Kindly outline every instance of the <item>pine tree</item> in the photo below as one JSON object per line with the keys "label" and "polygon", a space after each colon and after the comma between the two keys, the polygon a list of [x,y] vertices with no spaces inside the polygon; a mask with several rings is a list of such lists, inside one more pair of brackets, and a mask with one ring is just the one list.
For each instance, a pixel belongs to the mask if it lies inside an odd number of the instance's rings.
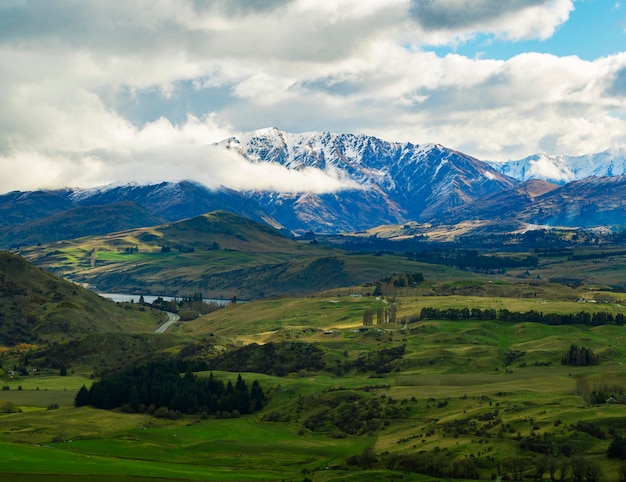
{"label": "pine tree", "polygon": [[90,402],[90,395],[89,390],[85,387],[87,386],[83,385],[78,392],[76,396],[74,401],[74,405],[77,407],[85,406],[89,404]]}

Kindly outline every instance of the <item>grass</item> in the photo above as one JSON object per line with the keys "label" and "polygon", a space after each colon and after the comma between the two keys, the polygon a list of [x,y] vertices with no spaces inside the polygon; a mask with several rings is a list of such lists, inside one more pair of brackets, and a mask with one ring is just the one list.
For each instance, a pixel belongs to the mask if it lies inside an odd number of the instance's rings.
{"label": "grass", "polygon": [[[260,413],[235,419],[187,417],[172,421],[136,414],[71,407],[76,389],[92,381],[82,369],[67,377],[45,376],[12,380],[6,395],[24,412],[0,415],[0,463],[5,474],[22,473],[29,480],[46,480],[47,475],[67,475],[69,480],[88,478],[131,480],[144,476],[156,480],[303,480],[389,480],[406,475],[407,480],[431,480],[425,476],[385,470],[386,456],[421,453],[444,454],[448,461],[481,460],[480,479],[489,481],[498,469],[495,463],[521,454],[530,463],[540,453],[521,448],[521,442],[535,435],[602,462],[606,480],[617,480],[618,462],[605,458],[611,429],[626,435],[626,418],[621,405],[588,406],[577,392],[577,378],[625,380],[626,328],[622,326],[552,326],[533,323],[429,320],[414,322],[423,307],[499,309],[567,313],[594,311],[625,312],[619,304],[583,304],[561,298],[514,298],[472,295],[424,296],[418,289],[399,298],[399,317],[412,322],[376,326],[368,332],[360,332],[364,309],[378,310],[388,304],[374,297],[352,297],[331,290],[323,296],[264,300],[232,305],[190,322],[178,324],[170,338],[143,338],[102,336],[103,346],[88,336],[83,341],[85,367],[94,360],[125,360],[126,352],[160,347],[158,353],[174,352],[185,343],[212,340],[227,347],[250,342],[309,342],[323,350],[328,370],[319,372],[301,371],[282,378],[256,373],[243,374],[246,380],[257,379],[270,395],[270,402]],[[382,417],[380,428],[357,435],[345,434],[330,422],[318,431],[308,428],[305,422],[331,406],[331,415],[348,406],[355,418],[364,408],[350,399],[396,407],[399,415]],[[388,372],[358,371],[354,363],[383,349],[405,345],[405,354]],[[598,367],[561,366],[561,356],[571,344],[592,348],[601,358]],[[379,462],[366,472],[346,462],[371,446]],[[579,421],[594,423],[608,435],[602,440],[575,428]],[[469,279],[449,284],[456,289],[474,289],[481,284]],[[214,371],[214,376],[233,379],[236,374]],[[499,424],[485,429],[496,410]],[[43,409],[54,400],[61,406],[57,411]],[[520,356],[507,364],[506,355],[513,350]],[[493,284],[508,289],[508,283]]]}
{"label": "grass", "polygon": [[92,409],[71,409],[39,413],[37,428],[31,425],[34,414],[28,413],[3,416],[2,439],[19,443],[2,442],[0,459],[4,471],[36,473],[75,473],[102,475],[123,474],[129,476],[149,475],[153,477],[184,478],[195,480],[271,480],[298,475],[303,467],[338,463],[356,448],[364,446],[369,440],[353,440],[353,445],[339,444],[325,436],[299,437],[290,426],[262,423],[252,417],[238,419],[201,421],[187,418],[176,422],[165,422],[145,416],[113,414]]}

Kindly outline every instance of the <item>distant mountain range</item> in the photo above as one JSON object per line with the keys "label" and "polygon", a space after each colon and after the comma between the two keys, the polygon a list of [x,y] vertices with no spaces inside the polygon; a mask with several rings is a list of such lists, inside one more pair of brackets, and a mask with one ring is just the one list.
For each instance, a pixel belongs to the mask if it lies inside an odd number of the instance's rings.
{"label": "distant mountain range", "polygon": [[501,173],[521,181],[526,181],[532,179],[537,179],[559,184],[563,184],[592,177],[608,177],[626,175],[626,148],[621,147],[594,154],[575,156],[537,154],[518,161],[500,162],[489,162],[488,164]]}
{"label": "distant mountain range", "polygon": [[505,163],[485,162],[440,145],[385,142],[372,136],[317,132],[293,134],[270,128],[257,131],[240,140],[232,138],[215,145],[231,155],[234,151],[252,163],[273,162],[294,170],[315,168],[351,181],[351,187],[328,194],[305,192],[288,193],[257,191],[240,192],[227,188],[211,189],[191,181],[146,184],[117,184],[90,189],[65,189],[53,191],[15,192],[0,195],[0,246],[30,245],[155,225],[189,218],[217,210],[226,210],[287,232],[303,234],[310,231],[318,233],[353,232],[387,224],[420,223],[452,224],[475,219],[502,222],[589,227],[605,225],[626,226],[626,196],[622,187],[626,173],[626,149],[616,149],[593,155],[572,157],[539,155]]}

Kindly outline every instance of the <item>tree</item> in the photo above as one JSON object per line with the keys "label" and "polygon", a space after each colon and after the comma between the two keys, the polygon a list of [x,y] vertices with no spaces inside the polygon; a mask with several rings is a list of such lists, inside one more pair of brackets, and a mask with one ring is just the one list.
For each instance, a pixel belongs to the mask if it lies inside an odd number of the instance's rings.
{"label": "tree", "polygon": [[576,482],[599,482],[602,478],[602,470],[600,466],[597,462],[581,457],[576,457],[571,461],[572,479]]}
{"label": "tree", "polygon": [[544,474],[548,469],[549,464],[548,463],[548,456],[544,455],[540,455],[533,460],[533,462],[535,469],[534,480],[542,480]]}
{"label": "tree", "polygon": [[626,480],[626,461],[623,461],[619,467],[619,474],[620,476],[619,481],[621,482],[625,482]]}
{"label": "tree", "polygon": [[90,403],[90,399],[89,390],[85,387],[87,386],[83,385],[78,392],[76,396],[74,401],[74,405],[77,407],[85,406],[89,404]]}
{"label": "tree", "polygon": [[138,412],[139,410],[139,395],[137,387],[134,383],[130,386],[128,398],[128,403],[132,412]]}
{"label": "tree", "polygon": [[618,434],[615,434],[611,443],[608,448],[607,453],[607,457],[612,458],[618,458],[622,460],[626,459],[626,439]]}
{"label": "tree", "polygon": [[513,457],[504,461],[504,468],[510,471],[512,480],[516,480],[520,481],[523,480],[523,474],[526,468],[527,462],[525,458],[519,457]]}
{"label": "tree", "polygon": [[372,326],[373,324],[373,310],[369,309],[365,309],[363,313],[363,326],[365,327]]}
{"label": "tree", "polygon": [[381,285],[378,281],[376,284],[376,286],[374,292],[373,291],[373,296],[378,297],[383,295]]}

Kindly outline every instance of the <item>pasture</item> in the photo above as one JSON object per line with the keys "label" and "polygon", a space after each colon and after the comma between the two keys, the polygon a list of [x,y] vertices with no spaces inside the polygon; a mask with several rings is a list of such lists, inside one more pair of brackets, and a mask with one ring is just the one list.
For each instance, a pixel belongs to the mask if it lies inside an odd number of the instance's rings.
{"label": "pasture", "polygon": [[[547,440],[560,450],[602,462],[606,480],[617,480],[619,461],[605,458],[612,433],[626,433],[626,417],[621,404],[589,406],[577,392],[577,379],[594,380],[601,376],[625,382],[626,332],[623,326],[553,326],[530,323],[428,320],[403,324],[376,326],[370,331],[358,331],[363,310],[382,306],[381,299],[341,297],[272,300],[232,306],[181,326],[180,331],[197,338],[213,331],[230,336],[263,338],[311,343],[323,350],[327,368],[324,372],[301,372],[282,377],[253,373],[243,375],[258,380],[269,395],[269,403],[259,414],[227,419],[183,415],[179,420],[72,406],[74,391],[90,379],[77,376],[32,378],[11,382],[11,390],[1,393],[17,397],[12,402],[25,408],[22,413],[1,414],[0,457],[4,473],[39,474],[39,480],[49,480],[46,474],[79,477],[144,477],[169,480],[335,480],[389,479],[402,474],[390,467],[390,457],[424,452],[444,457],[449,463],[470,459],[478,461],[481,481],[505,470],[499,462],[522,455],[529,475],[538,453],[526,448],[537,440]],[[502,306],[517,310],[537,309],[537,300],[476,299],[471,297],[401,299],[401,316],[409,317],[437,301],[439,307]],[[561,355],[572,343],[588,347],[600,354],[600,365],[579,367],[560,364]],[[396,346],[406,347],[390,371],[359,370],[359,360]],[[336,416],[346,409],[353,420],[365,422],[367,410],[380,408],[373,417],[380,422],[376,429],[352,433]],[[369,468],[347,462],[372,449],[376,460]],[[553,310],[579,312],[580,303],[546,302]],[[58,397],[60,409],[48,410],[34,396]],[[579,422],[593,424],[604,436],[586,433]],[[405,472],[408,480],[429,480],[424,476]],[[621,312],[621,306],[584,306]],[[214,376],[232,379],[233,374],[215,371]]]}

